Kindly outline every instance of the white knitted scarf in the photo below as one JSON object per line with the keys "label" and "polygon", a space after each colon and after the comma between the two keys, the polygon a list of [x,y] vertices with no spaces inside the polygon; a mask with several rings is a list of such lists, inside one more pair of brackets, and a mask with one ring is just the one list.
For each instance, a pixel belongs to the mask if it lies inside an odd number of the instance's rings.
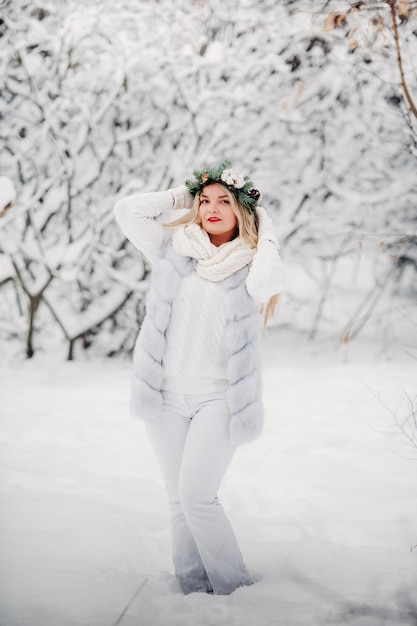
{"label": "white knitted scarf", "polygon": [[196,266],[196,270],[200,276],[214,282],[221,281],[244,267],[250,263],[257,248],[251,247],[250,243],[239,237],[225,243],[218,247],[214,246],[211,242],[208,234],[197,224],[190,224],[186,226],[180,226],[175,229],[173,236],[173,246],[175,253],[181,256],[195,258],[197,261]]}

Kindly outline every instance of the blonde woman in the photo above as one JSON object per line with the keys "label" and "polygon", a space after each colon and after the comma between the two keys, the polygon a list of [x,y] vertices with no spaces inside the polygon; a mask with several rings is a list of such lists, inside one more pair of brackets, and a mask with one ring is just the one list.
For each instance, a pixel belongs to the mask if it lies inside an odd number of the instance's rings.
{"label": "blonde woman", "polygon": [[[228,160],[217,166],[193,172],[194,176],[182,186],[166,191],[136,195],[119,200],[115,206],[116,218],[124,234],[145,256],[153,266],[151,285],[147,297],[147,312],[135,346],[131,406],[132,414],[145,420],[148,434],[162,472],[170,502],[173,558],[175,574],[184,593],[199,592],[229,594],[239,587],[253,582],[244,564],[236,538],[218,499],[218,489],[237,447],[256,438],[262,430],[263,410],[261,395],[260,340],[262,332],[262,317],[271,313],[281,289],[282,267],[278,245],[270,219],[263,208],[257,207],[259,196],[248,177],[236,172]],[[172,210],[185,209],[186,213],[179,219],[164,225],[160,218]]]}

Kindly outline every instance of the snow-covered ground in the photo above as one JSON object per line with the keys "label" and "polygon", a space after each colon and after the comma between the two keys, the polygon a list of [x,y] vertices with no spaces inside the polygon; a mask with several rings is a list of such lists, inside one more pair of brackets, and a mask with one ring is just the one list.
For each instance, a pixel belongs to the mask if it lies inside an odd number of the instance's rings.
{"label": "snow-covered ground", "polygon": [[312,354],[271,334],[265,342],[265,396],[267,419],[264,434],[257,442],[240,448],[222,486],[221,499],[237,533],[248,567],[263,577],[257,584],[226,597],[180,593],[172,576],[167,507],[163,485],[142,424],[128,418],[127,409],[130,363],[118,361],[62,362],[61,357],[37,356],[33,361],[0,364],[1,459],[1,551],[0,626],[207,626],[305,626],[346,624],[368,626],[416,624],[417,540],[417,451],[399,432],[394,422],[407,416],[406,394],[416,394],[417,362],[409,356],[377,362],[365,348],[345,359],[339,354]]}

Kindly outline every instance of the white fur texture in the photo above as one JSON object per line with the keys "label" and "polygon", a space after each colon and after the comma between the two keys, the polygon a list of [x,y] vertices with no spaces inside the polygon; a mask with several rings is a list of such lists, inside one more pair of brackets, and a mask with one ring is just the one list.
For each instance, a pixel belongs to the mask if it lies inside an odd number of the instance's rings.
{"label": "white fur texture", "polygon": [[[218,284],[224,291],[224,300],[226,324],[225,336],[228,355],[228,376],[230,384],[227,393],[227,398],[231,413],[230,432],[231,440],[234,445],[240,445],[253,440],[261,433],[263,422],[263,407],[261,399],[261,375],[260,352],[261,322],[258,307],[247,291],[245,282],[249,268],[243,268]],[[133,415],[148,420],[157,419],[162,407],[161,391],[163,378],[163,369],[162,364],[166,346],[165,337],[170,319],[171,307],[182,278],[194,270],[195,263],[192,259],[178,256],[172,249],[171,241],[167,239],[165,246],[164,258],[155,266],[151,285],[147,299],[147,312],[136,343],[134,357],[134,372],[132,388],[131,409]]]}

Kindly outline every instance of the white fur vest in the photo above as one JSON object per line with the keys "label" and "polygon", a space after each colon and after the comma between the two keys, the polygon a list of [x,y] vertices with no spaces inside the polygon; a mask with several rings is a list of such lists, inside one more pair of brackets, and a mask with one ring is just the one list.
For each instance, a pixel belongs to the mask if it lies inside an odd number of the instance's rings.
{"label": "white fur vest", "polygon": [[[247,292],[245,281],[249,270],[245,267],[219,283],[224,292],[225,316],[226,320],[225,341],[228,354],[227,367],[229,382],[227,398],[231,413],[230,430],[231,441],[235,445],[240,445],[256,438],[261,433],[263,422],[263,406],[261,398],[261,374],[260,351],[261,328],[259,308]],[[147,420],[157,419],[162,407],[163,359],[165,352],[165,335],[170,322],[171,306],[182,278],[193,271],[196,261],[188,257],[180,257],[173,251],[171,241],[167,239],[163,249],[162,257],[154,267],[151,285],[147,297],[146,315],[139,333],[134,352],[134,366],[131,399],[131,411],[134,416]]]}

